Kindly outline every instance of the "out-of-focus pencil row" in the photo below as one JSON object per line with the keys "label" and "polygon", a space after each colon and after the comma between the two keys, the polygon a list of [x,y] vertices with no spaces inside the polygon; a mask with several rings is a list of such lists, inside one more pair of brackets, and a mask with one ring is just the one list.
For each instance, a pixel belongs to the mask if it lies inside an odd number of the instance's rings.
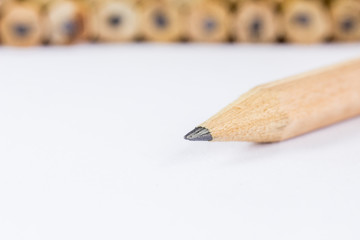
{"label": "out-of-focus pencil row", "polygon": [[257,43],[283,41],[308,44],[329,41],[360,41],[360,0],[229,0],[30,0],[26,1],[6,0],[0,1],[0,38],[3,45],[30,46],[46,43],[53,44],[70,44],[82,41],[117,42],[143,40],[165,42],[177,41],[212,42],[222,42],[231,41]]}

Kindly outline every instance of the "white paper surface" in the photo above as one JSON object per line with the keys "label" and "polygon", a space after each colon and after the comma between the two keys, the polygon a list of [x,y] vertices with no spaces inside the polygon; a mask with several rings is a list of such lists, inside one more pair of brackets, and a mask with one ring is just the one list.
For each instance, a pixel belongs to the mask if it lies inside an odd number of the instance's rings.
{"label": "white paper surface", "polygon": [[311,46],[235,45],[190,45],[125,44],[121,45],[83,45],[67,47],[50,47],[26,49],[0,48],[0,239],[55,240],[131,239],[178,240],[300,239],[360,239],[360,117],[282,143],[276,144],[186,142],[183,137],[186,133],[251,88],[259,84],[351,58],[360,57],[360,44]]}

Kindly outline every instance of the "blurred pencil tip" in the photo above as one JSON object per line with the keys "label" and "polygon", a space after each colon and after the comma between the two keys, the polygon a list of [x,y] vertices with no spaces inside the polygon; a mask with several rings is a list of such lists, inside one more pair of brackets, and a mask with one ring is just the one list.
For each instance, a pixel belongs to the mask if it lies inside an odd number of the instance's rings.
{"label": "blurred pencil tip", "polygon": [[184,138],[187,140],[192,141],[212,141],[213,139],[213,138],[209,130],[203,127],[196,127],[195,129],[191,131],[187,134],[186,134]]}

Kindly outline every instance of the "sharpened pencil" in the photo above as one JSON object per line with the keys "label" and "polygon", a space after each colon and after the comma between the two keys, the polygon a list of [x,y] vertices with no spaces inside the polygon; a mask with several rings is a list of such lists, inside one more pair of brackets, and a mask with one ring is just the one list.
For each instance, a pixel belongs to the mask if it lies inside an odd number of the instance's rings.
{"label": "sharpened pencil", "polygon": [[242,96],[217,114],[196,128],[185,136],[185,139],[193,141],[239,141],[262,142],[276,142],[292,138],[317,129],[360,115],[360,59],[344,63],[277,81],[258,86]]}

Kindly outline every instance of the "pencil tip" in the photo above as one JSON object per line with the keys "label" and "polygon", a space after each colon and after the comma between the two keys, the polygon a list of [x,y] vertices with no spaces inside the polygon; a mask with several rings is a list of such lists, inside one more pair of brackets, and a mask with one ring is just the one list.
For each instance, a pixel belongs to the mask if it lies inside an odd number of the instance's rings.
{"label": "pencil tip", "polygon": [[213,138],[209,130],[203,127],[196,127],[195,129],[191,131],[187,134],[186,134],[184,138],[187,140],[194,141],[212,141],[213,139]]}

